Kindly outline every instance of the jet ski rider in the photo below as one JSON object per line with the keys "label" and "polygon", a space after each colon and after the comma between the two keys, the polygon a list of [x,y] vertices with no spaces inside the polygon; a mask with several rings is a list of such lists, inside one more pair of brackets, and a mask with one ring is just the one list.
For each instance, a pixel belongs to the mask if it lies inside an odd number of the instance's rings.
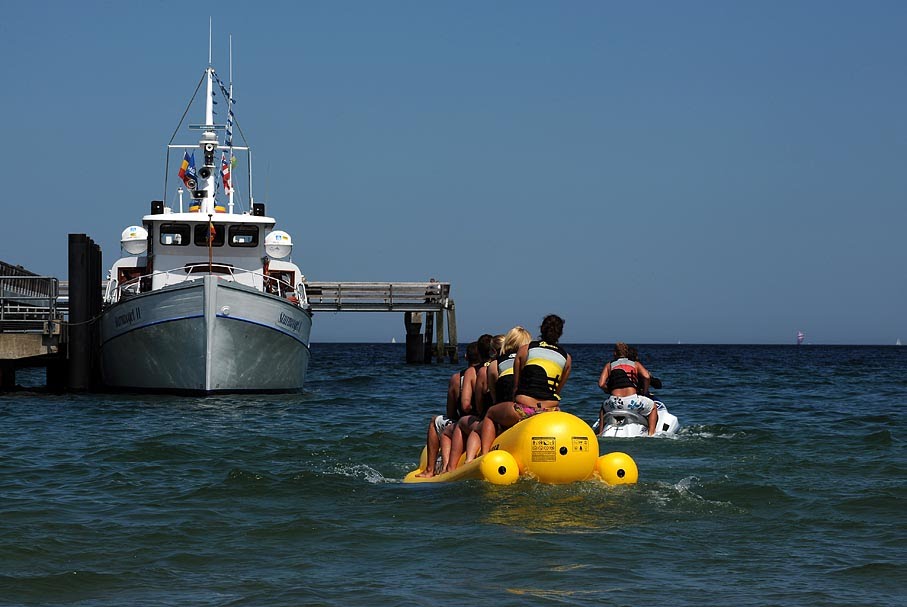
{"label": "jet ski rider", "polygon": [[648,435],[654,435],[657,426],[658,414],[654,401],[646,396],[651,376],[649,372],[639,361],[631,360],[630,349],[625,342],[616,342],[614,349],[614,359],[604,365],[598,383],[599,387],[610,395],[600,411],[599,424],[599,433],[604,432],[604,413],[617,410],[635,412],[648,420]]}

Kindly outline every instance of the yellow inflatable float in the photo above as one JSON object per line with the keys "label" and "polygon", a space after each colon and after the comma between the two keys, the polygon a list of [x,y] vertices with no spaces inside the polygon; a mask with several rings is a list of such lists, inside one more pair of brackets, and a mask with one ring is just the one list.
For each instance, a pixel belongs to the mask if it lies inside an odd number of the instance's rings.
{"label": "yellow inflatable float", "polygon": [[560,411],[537,414],[515,425],[496,438],[489,453],[468,463],[462,463],[455,471],[424,478],[416,476],[427,467],[425,448],[422,452],[419,468],[410,472],[403,480],[407,483],[445,482],[472,479],[483,479],[496,484],[512,484],[522,477],[530,477],[547,484],[565,484],[597,477],[611,484],[631,484],[636,482],[638,473],[635,462],[625,453],[611,453],[599,457],[599,442],[594,432],[586,422],[569,413]]}

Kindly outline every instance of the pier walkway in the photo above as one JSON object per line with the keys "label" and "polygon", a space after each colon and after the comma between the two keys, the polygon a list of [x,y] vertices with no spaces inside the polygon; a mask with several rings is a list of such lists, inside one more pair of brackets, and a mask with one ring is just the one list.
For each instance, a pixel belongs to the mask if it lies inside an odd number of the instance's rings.
{"label": "pier walkway", "polygon": [[[91,299],[96,303],[81,302],[77,319],[70,316],[69,282],[35,274],[22,267],[0,261],[0,389],[14,388],[16,370],[23,367],[47,366],[49,376],[56,375],[54,382],[66,381],[58,375],[74,375],[71,369],[72,341],[83,345],[76,348],[80,366],[93,366],[95,340],[90,335],[93,318],[99,308],[103,285],[98,277],[93,288],[80,287],[76,300]],[[453,363],[459,362],[454,300],[450,297],[451,283],[431,281],[423,282],[305,282],[306,295],[313,312],[392,312],[402,313],[406,334],[406,361],[410,363],[428,363],[448,359]],[[71,264],[70,271],[82,270],[80,283],[86,286],[93,281],[84,277],[100,273],[98,250],[96,262]],[[71,259],[85,256],[85,249],[97,247],[88,238],[73,238],[71,234]],[[71,378],[69,383],[79,383]]]}
{"label": "pier walkway", "polygon": [[15,386],[15,369],[32,366],[50,366],[61,359],[64,351],[64,330],[65,310],[57,305],[60,299],[60,284],[57,278],[37,275],[23,268],[0,261],[0,389]]}
{"label": "pier walkway", "polygon": [[[451,284],[444,282],[429,281],[425,282],[305,282],[306,294],[313,311],[348,312],[403,312],[407,338],[407,362],[430,362],[433,355],[439,362],[446,357],[452,362],[458,362],[457,337],[454,300],[450,297]],[[446,319],[448,338],[445,342],[444,327]],[[422,335],[423,314],[424,318],[424,339]]]}

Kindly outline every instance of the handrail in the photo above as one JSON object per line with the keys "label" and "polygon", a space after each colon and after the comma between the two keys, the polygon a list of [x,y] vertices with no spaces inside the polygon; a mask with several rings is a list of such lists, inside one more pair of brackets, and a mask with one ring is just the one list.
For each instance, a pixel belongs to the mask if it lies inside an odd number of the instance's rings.
{"label": "handrail", "polygon": [[314,307],[323,310],[331,309],[382,310],[411,309],[444,310],[453,308],[453,302],[450,298],[450,283],[432,282],[324,282],[306,281],[307,298]]}
{"label": "handrail", "polygon": [[[121,283],[112,278],[108,284],[105,300],[108,304],[116,303],[122,298],[149,291],[143,288],[143,281],[162,275],[179,277],[181,282],[193,282],[208,274],[208,263],[189,266],[182,266],[167,270],[156,270],[150,273],[135,277]],[[237,280],[238,276],[249,275],[253,277],[261,277],[262,292],[286,298],[291,301],[295,298],[298,305],[305,308],[308,304],[304,286],[301,282],[295,287],[287,281],[267,275],[260,271],[243,269],[226,264],[211,264],[218,268],[227,270],[223,274],[229,276],[232,282],[244,284]],[[210,272],[214,275],[223,279],[221,273]],[[257,288],[254,281],[252,285],[247,285]]]}
{"label": "handrail", "polygon": [[0,276],[0,330],[46,332],[48,324],[62,319],[63,315],[57,306],[59,287],[58,281],[55,277],[31,275]]}

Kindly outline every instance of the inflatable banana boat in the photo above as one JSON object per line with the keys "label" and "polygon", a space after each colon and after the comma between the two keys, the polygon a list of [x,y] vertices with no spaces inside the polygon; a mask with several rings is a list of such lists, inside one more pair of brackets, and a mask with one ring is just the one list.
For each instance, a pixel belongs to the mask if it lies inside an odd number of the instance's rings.
{"label": "inflatable banana boat", "polygon": [[637,482],[638,472],[635,462],[627,454],[611,453],[600,457],[598,440],[592,428],[584,421],[569,413],[558,411],[537,414],[508,429],[496,438],[489,452],[468,463],[463,463],[454,471],[425,478],[416,476],[428,466],[426,451],[423,447],[419,468],[409,473],[403,480],[407,483],[445,482],[472,479],[483,479],[496,484],[512,484],[522,477],[530,477],[547,484],[563,484],[597,478],[612,484],[631,484]]}

